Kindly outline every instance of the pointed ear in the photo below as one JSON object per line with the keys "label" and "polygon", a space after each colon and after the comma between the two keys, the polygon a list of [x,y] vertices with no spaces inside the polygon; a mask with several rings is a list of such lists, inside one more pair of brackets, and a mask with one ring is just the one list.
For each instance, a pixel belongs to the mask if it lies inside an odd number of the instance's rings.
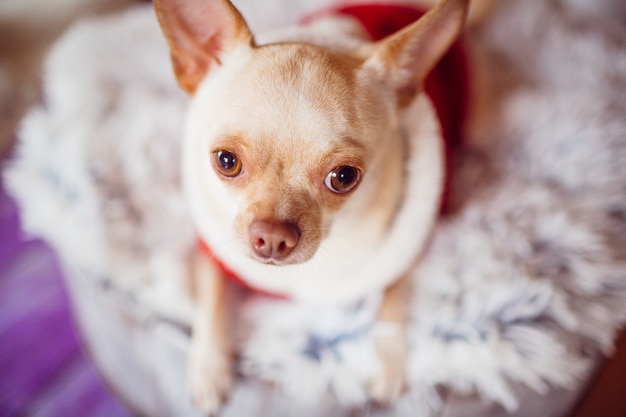
{"label": "pointed ear", "polygon": [[237,46],[244,44],[252,45],[253,37],[244,19],[238,10],[227,0],[154,0],[154,5],[159,22],[169,45],[175,74],[181,88],[192,94],[213,65],[220,65],[224,57]]}
{"label": "pointed ear", "polygon": [[384,74],[394,83],[398,96],[398,104],[402,107],[407,106],[421,90],[423,81],[456,39],[462,30],[466,19],[469,0],[439,0],[436,5],[417,21],[404,29],[382,40],[375,44],[372,54],[365,64],[383,68]]}

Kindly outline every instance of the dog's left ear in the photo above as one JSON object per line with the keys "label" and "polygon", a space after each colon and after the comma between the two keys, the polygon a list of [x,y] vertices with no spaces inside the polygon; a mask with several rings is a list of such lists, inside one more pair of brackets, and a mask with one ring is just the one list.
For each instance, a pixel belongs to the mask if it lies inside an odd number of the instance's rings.
{"label": "dog's left ear", "polygon": [[396,33],[376,43],[372,53],[364,65],[376,68],[382,68],[384,77],[392,82],[397,92],[398,106],[403,107],[408,105],[422,89],[423,81],[456,39],[463,28],[467,15],[469,0],[439,0],[437,4],[416,22]]}
{"label": "dog's left ear", "polygon": [[170,47],[171,56],[174,69],[179,85],[189,93],[193,93],[209,71],[212,65],[220,65],[227,54],[237,47],[244,44],[252,45],[253,37],[242,15],[228,0],[154,0],[154,5],[159,22]]}

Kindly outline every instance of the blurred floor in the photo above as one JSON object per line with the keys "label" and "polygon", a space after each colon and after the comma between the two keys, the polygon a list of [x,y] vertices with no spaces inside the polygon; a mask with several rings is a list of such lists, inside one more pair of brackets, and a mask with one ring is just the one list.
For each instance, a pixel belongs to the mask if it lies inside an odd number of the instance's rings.
{"label": "blurred floor", "polygon": [[624,328],[616,343],[616,348],[613,355],[600,369],[590,388],[571,417],[626,417],[626,328]]}

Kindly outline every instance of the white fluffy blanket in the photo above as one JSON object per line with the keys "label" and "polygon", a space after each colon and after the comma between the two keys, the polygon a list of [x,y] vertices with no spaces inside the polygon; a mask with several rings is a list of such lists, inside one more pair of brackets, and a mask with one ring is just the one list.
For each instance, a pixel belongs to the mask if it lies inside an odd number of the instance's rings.
{"label": "white fluffy blanket", "polygon": [[[471,35],[472,50],[489,67],[489,86],[477,93],[483,102],[475,111],[467,146],[457,155],[454,200],[461,208],[455,215],[441,220],[428,251],[413,274],[412,317],[410,331],[409,393],[397,404],[397,413],[424,416],[441,406],[439,386],[462,393],[474,393],[514,411],[520,402],[513,386],[524,386],[541,393],[552,387],[574,388],[598,351],[610,352],[615,332],[626,318],[626,32],[618,23],[583,20],[572,10],[539,0],[503,0],[482,29]],[[19,153],[6,175],[15,196],[19,199],[28,229],[52,242],[64,261],[88,279],[106,281],[136,296],[159,316],[188,323],[189,303],[182,284],[187,273],[186,255],[195,242],[179,190],[179,144],[187,98],[175,87],[165,45],[149,7],[141,7],[119,16],[83,23],[73,28],[53,50],[44,73],[44,102],[30,111],[21,129]],[[242,374],[273,380],[297,399],[316,401],[330,392],[346,405],[366,402],[365,383],[377,366],[369,332],[379,295],[342,309],[326,309],[255,297],[244,297],[236,321]],[[293,2],[289,12],[292,17],[322,2]],[[276,16],[266,18],[257,10],[255,27],[271,26]],[[255,3],[240,1],[244,14]]]}

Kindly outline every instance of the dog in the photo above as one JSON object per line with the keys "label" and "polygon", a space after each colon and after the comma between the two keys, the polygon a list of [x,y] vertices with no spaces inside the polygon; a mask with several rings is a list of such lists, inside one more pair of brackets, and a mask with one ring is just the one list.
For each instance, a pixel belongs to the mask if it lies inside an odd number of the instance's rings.
{"label": "dog", "polygon": [[[435,122],[425,123],[435,115],[423,92],[423,81],[460,33],[466,19],[469,0],[441,0],[419,21],[376,43],[344,21],[302,28],[293,38],[259,45],[242,15],[228,0],[154,0],[157,17],[170,48],[172,64],[179,86],[191,95],[183,142],[183,184],[193,220],[202,244],[193,261],[197,299],[188,372],[192,400],[198,409],[213,415],[225,401],[233,381],[233,359],[228,327],[227,275],[233,273],[252,288],[303,302],[333,304],[355,301],[372,292],[385,290],[373,336],[380,361],[380,375],[372,380],[369,389],[372,398],[382,403],[395,400],[405,385],[407,298],[408,272],[421,253],[438,213],[443,185],[443,145]],[[314,32],[323,25],[325,33]]]}

